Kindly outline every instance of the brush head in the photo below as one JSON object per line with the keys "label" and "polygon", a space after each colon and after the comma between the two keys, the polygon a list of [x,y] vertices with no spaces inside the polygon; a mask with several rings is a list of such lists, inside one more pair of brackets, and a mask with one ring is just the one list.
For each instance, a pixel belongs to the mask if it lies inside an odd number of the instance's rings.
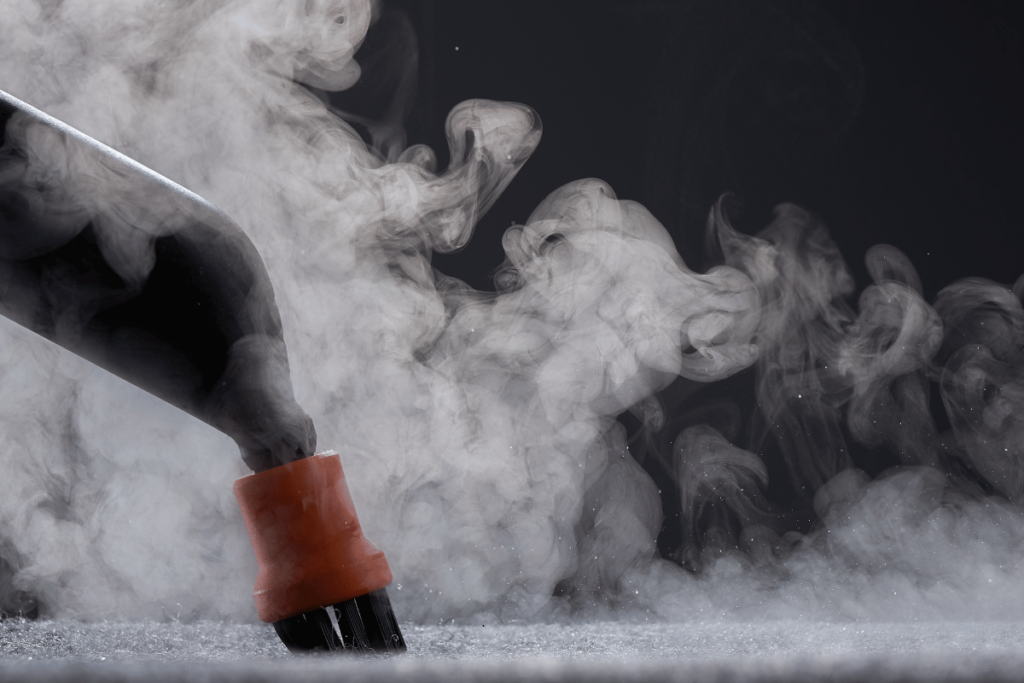
{"label": "brush head", "polygon": [[274,622],[275,629],[282,641],[290,651],[297,654],[311,652],[347,652],[373,654],[393,654],[407,651],[406,645],[398,625],[386,591],[382,588],[366,595]]}
{"label": "brush head", "polygon": [[292,652],[316,650],[348,650],[373,652],[402,651],[406,648],[384,588],[393,580],[385,555],[363,535],[345,479],[339,455],[330,451],[238,479],[234,488],[259,566],[254,594],[260,619],[274,624],[280,637]]}

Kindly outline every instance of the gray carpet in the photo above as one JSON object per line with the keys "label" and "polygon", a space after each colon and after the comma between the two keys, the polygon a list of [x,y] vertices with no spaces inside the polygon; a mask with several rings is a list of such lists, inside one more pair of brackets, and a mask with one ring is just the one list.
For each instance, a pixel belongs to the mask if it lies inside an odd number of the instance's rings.
{"label": "gray carpet", "polygon": [[270,626],[215,623],[96,623],[7,620],[0,623],[0,681],[304,681],[497,681],[957,681],[1024,680],[1024,623],[836,624],[797,622],[745,623],[647,624],[609,622],[565,625],[443,626],[405,627],[409,653],[399,657],[292,656],[284,649]]}

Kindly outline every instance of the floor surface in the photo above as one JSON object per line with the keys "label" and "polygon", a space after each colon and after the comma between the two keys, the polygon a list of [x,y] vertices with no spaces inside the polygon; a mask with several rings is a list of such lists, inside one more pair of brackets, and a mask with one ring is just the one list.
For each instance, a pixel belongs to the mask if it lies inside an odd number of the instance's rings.
{"label": "floor surface", "polygon": [[259,624],[190,623],[84,623],[73,621],[28,621],[12,619],[0,622],[0,681],[276,681],[442,681],[858,681],[937,681],[1024,680],[1024,623],[836,624],[802,622],[659,624],[605,622],[567,625],[408,626],[404,629],[410,652],[398,657],[290,656],[270,626]]}

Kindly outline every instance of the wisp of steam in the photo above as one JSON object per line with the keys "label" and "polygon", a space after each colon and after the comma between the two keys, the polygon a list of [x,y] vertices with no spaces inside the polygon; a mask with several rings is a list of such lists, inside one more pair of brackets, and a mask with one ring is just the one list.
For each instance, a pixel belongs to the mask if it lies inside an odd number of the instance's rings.
{"label": "wisp of steam", "polygon": [[[414,621],[544,619],[618,615],[685,620],[715,618],[922,619],[1024,616],[1024,362],[1024,288],[975,279],[952,283],[929,305],[909,259],[892,246],[878,245],[865,255],[873,283],[852,304],[853,280],[824,225],[802,207],[781,205],[772,224],[753,237],[732,228],[724,202],[709,208],[708,246],[718,265],[701,274],[689,270],[655,216],[599,180],[583,179],[554,190],[525,221],[506,232],[494,292],[480,292],[431,268],[430,253],[464,247],[477,223],[541,141],[540,117],[526,105],[475,100],[457,105],[446,122],[452,163],[440,173],[432,149],[404,144],[400,116],[371,124],[371,147],[316,94],[346,89],[361,77],[355,53],[384,7],[364,0],[7,0],[0,21],[0,87],[213,201],[243,226],[267,262],[284,320],[296,397],[315,420],[321,447],[340,451],[365,531],[388,555],[397,580],[391,592],[399,618]],[[253,618],[254,561],[230,489],[246,471],[229,438],[5,320],[0,322],[0,609],[75,618]],[[670,420],[656,394],[676,381],[693,390],[743,371],[752,376],[756,394],[749,438],[739,439],[735,416],[712,405],[689,421]],[[631,410],[651,433],[674,428],[671,451],[660,455],[678,491],[679,510],[665,510],[655,482],[632,454],[619,414]],[[805,520],[766,497],[766,452],[777,458],[813,518]],[[873,478],[854,466],[850,443],[888,450],[899,464]],[[655,542],[667,518],[680,525],[681,547],[663,556]]]}

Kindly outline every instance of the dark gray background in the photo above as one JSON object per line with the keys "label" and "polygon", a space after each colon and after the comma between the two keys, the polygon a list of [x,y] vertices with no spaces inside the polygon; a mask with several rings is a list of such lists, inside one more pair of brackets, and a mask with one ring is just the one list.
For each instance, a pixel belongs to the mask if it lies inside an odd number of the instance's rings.
{"label": "dark gray background", "polygon": [[[372,118],[404,110],[409,143],[426,143],[437,151],[441,170],[448,161],[443,122],[452,105],[470,98],[520,101],[537,109],[545,125],[538,151],[483,220],[470,244],[458,254],[434,254],[433,266],[482,290],[493,289],[492,273],[502,262],[501,236],[512,222],[523,222],[547,193],[576,178],[597,177],[609,182],[620,198],[640,200],[665,225],[690,268],[705,271],[704,226],[708,210],[723,192],[736,194],[731,215],[740,229],[753,234],[768,223],[775,204],[794,201],[819,215],[830,228],[861,290],[869,281],[862,257],[870,246],[884,241],[903,250],[919,270],[929,302],[945,286],[962,277],[981,276],[1010,285],[1021,274],[1020,245],[1024,97],[1022,24],[1013,3],[770,0],[393,0],[358,55],[367,76],[353,90],[331,97],[337,106]],[[677,505],[668,463],[674,430],[667,428],[645,447],[639,438],[639,423],[627,414],[620,418],[634,440],[632,449],[662,490],[666,522],[659,544],[666,555],[679,546]],[[680,381],[661,394],[663,404],[679,413],[722,399],[737,403],[745,421],[754,407],[751,371],[688,395],[693,388]],[[808,501],[794,494],[776,453],[765,452],[772,500],[793,515],[795,528],[806,529],[814,520]],[[892,455],[850,444],[855,464],[873,476],[897,462]],[[412,54],[411,42],[418,42],[417,88],[398,87],[402,54]],[[949,427],[936,391],[931,406],[940,431]],[[416,93],[396,106],[393,92]]]}

